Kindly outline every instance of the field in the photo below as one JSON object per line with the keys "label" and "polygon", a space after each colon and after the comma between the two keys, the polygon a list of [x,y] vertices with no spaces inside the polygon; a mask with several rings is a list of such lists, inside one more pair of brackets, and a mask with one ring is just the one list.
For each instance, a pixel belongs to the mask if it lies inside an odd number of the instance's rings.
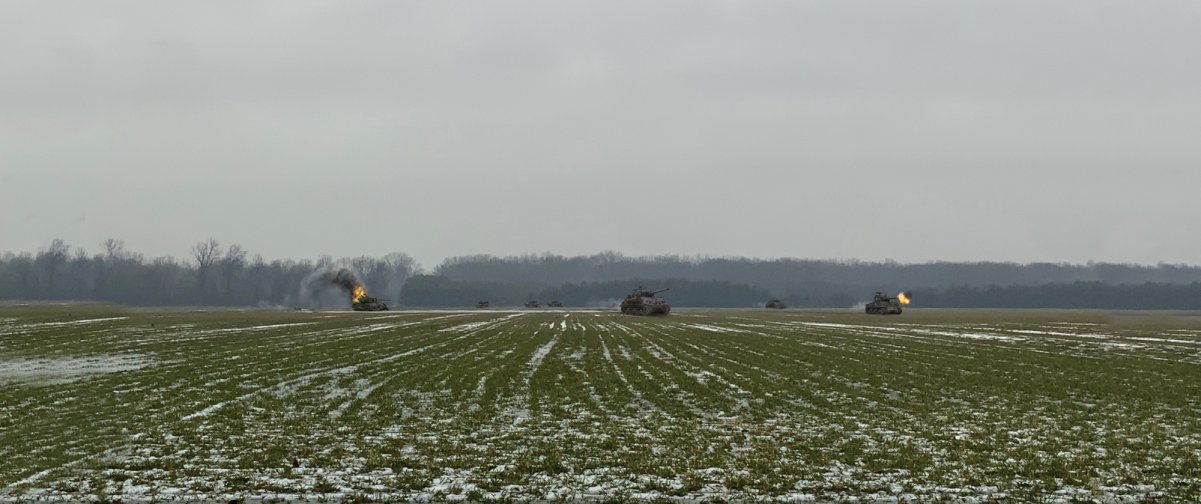
{"label": "field", "polygon": [[1191,313],[1140,313],[910,310],[900,317],[869,316],[849,311],[682,310],[666,318],[641,318],[600,311],[312,313],[308,312],[146,310],[90,305],[0,306],[0,501],[54,500],[443,501],[601,500],[606,501],[1029,501],[1195,501],[1201,499],[1201,318]]}

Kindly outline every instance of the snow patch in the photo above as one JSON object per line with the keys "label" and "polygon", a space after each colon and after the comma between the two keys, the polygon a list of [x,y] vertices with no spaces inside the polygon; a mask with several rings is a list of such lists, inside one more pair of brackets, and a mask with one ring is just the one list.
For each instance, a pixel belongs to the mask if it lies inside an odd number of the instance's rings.
{"label": "snow patch", "polygon": [[103,354],[87,356],[0,359],[0,382],[12,382],[32,384],[58,384],[72,382],[89,376],[135,370],[148,366],[154,360],[146,356],[137,354],[112,355]]}

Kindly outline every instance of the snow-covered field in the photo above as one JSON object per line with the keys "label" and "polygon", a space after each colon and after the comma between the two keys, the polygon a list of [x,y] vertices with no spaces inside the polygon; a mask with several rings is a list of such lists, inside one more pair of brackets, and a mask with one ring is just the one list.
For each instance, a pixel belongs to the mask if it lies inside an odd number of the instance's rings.
{"label": "snow-covered field", "polygon": [[1201,320],[1194,314],[1063,312],[908,311],[901,317],[880,317],[851,312],[681,310],[667,318],[639,318],[601,311],[322,313],[301,312],[125,310],[94,306],[0,306],[0,500],[244,501],[707,501],[711,500],[846,501],[1201,501]]}

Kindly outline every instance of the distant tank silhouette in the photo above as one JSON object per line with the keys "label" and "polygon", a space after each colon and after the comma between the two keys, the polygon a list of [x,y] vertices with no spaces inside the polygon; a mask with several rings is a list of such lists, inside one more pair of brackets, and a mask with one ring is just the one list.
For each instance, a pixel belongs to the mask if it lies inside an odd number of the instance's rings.
{"label": "distant tank silhouette", "polygon": [[367,296],[363,296],[356,301],[352,302],[352,309],[355,311],[385,311],[389,310],[388,306],[377,298]]}
{"label": "distant tank silhouette", "polygon": [[671,307],[662,299],[654,296],[657,294],[669,290],[669,288],[653,291],[648,290],[641,286],[630,293],[621,303],[620,308],[622,314],[641,315],[665,315],[669,314]]}
{"label": "distant tank silhouette", "polygon": [[559,308],[563,307],[563,305],[560,301],[556,300],[552,300],[546,305],[549,307],[554,307]]}
{"label": "distant tank silhouette", "polygon": [[773,298],[767,302],[765,308],[774,309],[783,309],[787,307],[784,302],[778,299]]}
{"label": "distant tank silhouette", "polygon": [[900,299],[888,296],[882,292],[876,292],[873,301],[866,304],[865,311],[868,314],[876,314],[889,315],[902,313],[902,300]]}
{"label": "distant tank silhouette", "polygon": [[478,301],[475,307],[478,308],[486,308],[490,305],[489,301],[483,300],[479,300],[481,301]]}
{"label": "distant tank silhouette", "polygon": [[542,306],[538,302],[534,300],[530,300],[525,303],[524,307],[529,308],[539,308]]}

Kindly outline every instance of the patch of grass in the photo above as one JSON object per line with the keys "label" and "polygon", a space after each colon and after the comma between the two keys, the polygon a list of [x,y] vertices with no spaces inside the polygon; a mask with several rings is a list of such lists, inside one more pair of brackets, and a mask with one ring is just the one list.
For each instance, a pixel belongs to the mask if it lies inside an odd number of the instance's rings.
{"label": "patch of grass", "polygon": [[142,367],[60,371],[62,380],[29,381],[0,375],[0,486],[49,470],[4,497],[118,498],[133,489],[214,497],[230,492],[260,499],[296,492],[334,501],[403,500],[433,498],[494,502],[595,497],[601,501],[785,499],[798,492],[836,501],[869,494],[921,501],[1032,499],[1057,491],[1067,499],[1191,501],[1201,499],[1201,382],[1201,318],[1192,315],[1055,311],[908,310],[901,318],[872,317],[844,311],[682,311],[667,318],[640,318],[600,312],[327,314],[262,311],[125,310],[113,307],[0,307],[0,344],[7,359],[56,363],[114,362],[114,356],[137,356]]}

